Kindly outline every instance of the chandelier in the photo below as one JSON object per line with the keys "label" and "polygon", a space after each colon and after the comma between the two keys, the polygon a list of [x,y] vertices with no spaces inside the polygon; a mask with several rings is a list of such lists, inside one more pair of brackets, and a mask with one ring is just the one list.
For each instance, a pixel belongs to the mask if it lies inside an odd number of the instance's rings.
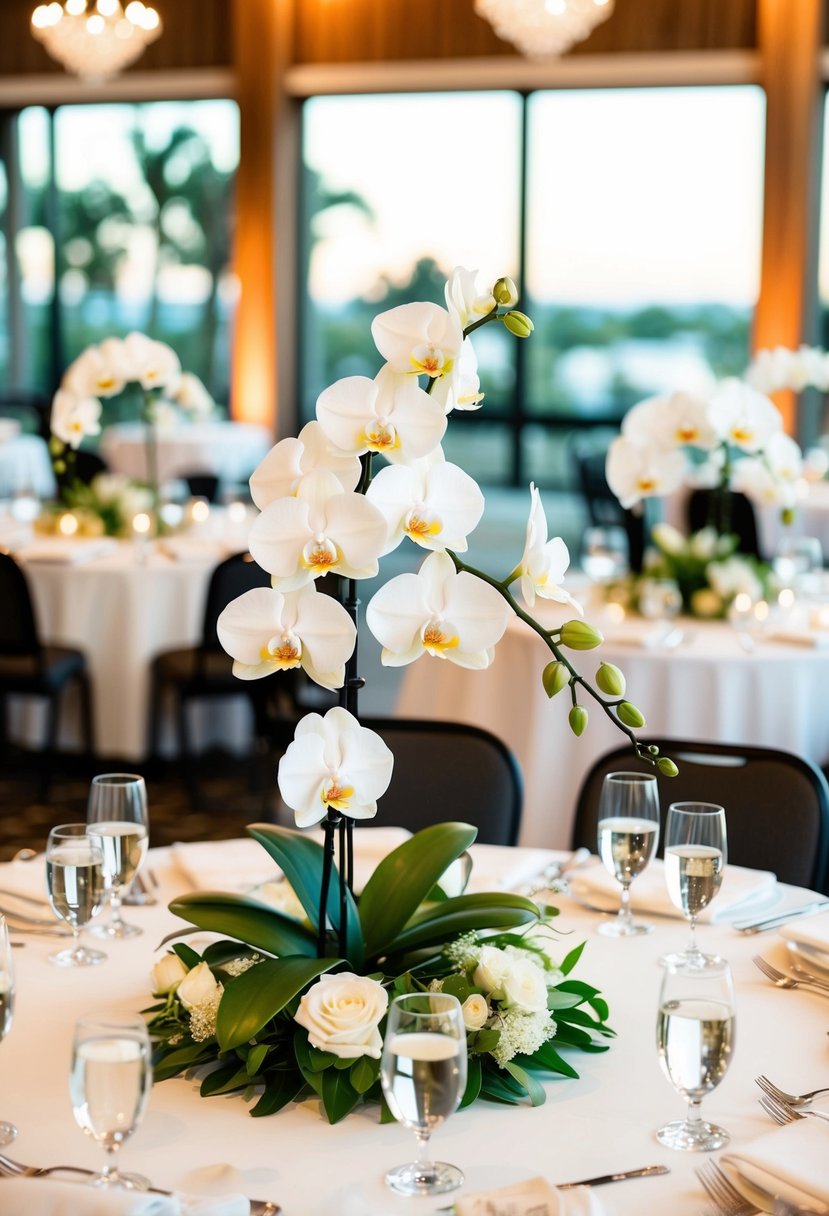
{"label": "chandelier", "polygon": [[52,3],[37,5],[31,17],[32,35],[45,46],[46,51],[69,71],[89,80],[100,81],[115,75],[139,57],[145,49],[161,32],[161,20],[155,9],[136,0],[130,0],[125,9],[118,0],[66,0],[63,4],[53,0]]}
{"label": "chandelier", "polygon": [[587,38],[594,28],[610,16],[614,6],[614,0],[475,0],[475,10],[492,24],[498,36],[513,43],[525,54],[532,56],[551,56],[563,54],[574,44]]}

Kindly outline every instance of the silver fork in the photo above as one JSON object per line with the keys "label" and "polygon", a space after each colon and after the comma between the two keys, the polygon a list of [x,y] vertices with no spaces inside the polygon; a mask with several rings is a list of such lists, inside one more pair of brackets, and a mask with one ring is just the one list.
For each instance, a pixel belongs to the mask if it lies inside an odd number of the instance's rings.
{"label": "silver fork", "polygon": [[755,1083],[770,1097],[790,1107],[802,1107],[810,1105],[815,1098],[829,1093],[829,1087],[824,1087],[798,1095],[793,1095],[777,1087],[764,1074],[755,1078]]}
{"label": "silver fork", "polygon": [[696,1169],[697,1176],[707,1194],[715,1205],[718,1216],[754,1216],[759,1210],[736,1189],[716,1162],[708,1161]]}
{"label": "silver fork", "polygon": [[824,986],[820,981],[809,981],[792,977],[781,971],[760,956],[754,956],[753,962],[767,978],[779,988],[788,989],[804,988],[829,997],[829,985]]}
{"label": "silver fork", "polygon": [[778,1124],[783,1125],[809,1117],[815,1118],[829,1122],[829,1113],[810,1109],[797,1109],[765,1093],[760,1099],[760,1103],[763,1108]]}

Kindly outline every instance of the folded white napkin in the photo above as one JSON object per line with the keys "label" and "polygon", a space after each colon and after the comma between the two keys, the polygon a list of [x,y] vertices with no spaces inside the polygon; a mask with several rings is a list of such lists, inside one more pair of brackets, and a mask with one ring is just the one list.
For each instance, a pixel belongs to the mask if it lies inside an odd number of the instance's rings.
{"label": "folded white napkin", "polygon": [[829,957],[829,911],[812,916],[806,916],[782,926],[779,930],[780,936],[787,940],[825,954]]}
{"label": "folded white napkin", "polygon": [[[710,908],[701,914],[700,920],[725,921],[739,918],[756,910],[770,906],[779,899],[776,876],[770,872],[753,870],[728,864],[725,869],[721,888]],[[620,886],[598,858],[593,863],[579,870],[570,881],[569,888],[574,899],[584,901],[608,911],[619,910]],[[662,861],[654,858],[643,873],[636,877],[630,888],[632,908],[637,911],[681,917],[681,913],[670,900],[667,892]]]}
{"label": "folded white napkin", "polygon": [[470,848],[473,864],[468,886],[469,892],[497,891],[502,890],[513,891],[536,880],[553,861],[565,855],[548,849],[530,849],[481,844],[475,844]]}
{"label": "folded white napkin", "polygon": [[824,1216],[829,1212],[829,1172],[826,1165],[827,1145],[826,1127],[819,1121],[806,1118],[775,1129],[753,1141],[740,1150],[722,1154],[719,1162],[733,1183],[747,1199],[765,1212],[772,1212],[775,1197],[779,1197],[798,1207],[806,1207]]}
{"label": "folded white napkin", "polygon": [[250,1202],[242,1195],[225,1195],[211,1198],[177,1195],[168,1196],[151,1193],[113,1189],[100,1189],[75,1181],[66,1181],[53,1178],[4,1178],[0,1183],[0,1208],[4,1216],[249,1216]]}
{"label": "folded white napkin", "polygon": [[34,562],[67,565],[77,565],[105,555],[115,549],[119,543],[112,537],[68,539],[56,538],[39,539],[17,550],[15,555],[24,562]]}
{"label": "folded white napkin", "polygon": [[477,1193],[460,1198],[455,1202],[455,1216],[601,1216],[605,1211],[595,1191],[582,1187],[559,1191],[540,1176],[520,1183],[490,1191]]}

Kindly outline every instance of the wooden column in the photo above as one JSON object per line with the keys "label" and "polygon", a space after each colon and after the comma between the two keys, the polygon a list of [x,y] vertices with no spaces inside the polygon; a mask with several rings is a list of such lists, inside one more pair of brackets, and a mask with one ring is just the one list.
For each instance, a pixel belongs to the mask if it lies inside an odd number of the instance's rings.
{"label": "wooden column", "polygon": [[[793,348],[814,340],[816,315],[816,271],[817,219],[822,117],[822,91],[819,66],[822,25],[822,0],[758,0],[758,36],[762,62],[762,80],[767,98],[763,244],[760,296],[755,316],[753,342],[755,351],[780,345]],[[787,431],[796,430],[796,403],[793,393],[777,394]]]}

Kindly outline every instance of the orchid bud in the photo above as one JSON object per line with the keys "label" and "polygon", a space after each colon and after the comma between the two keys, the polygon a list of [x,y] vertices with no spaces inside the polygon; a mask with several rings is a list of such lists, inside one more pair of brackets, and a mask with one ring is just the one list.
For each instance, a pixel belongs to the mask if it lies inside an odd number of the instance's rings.
{"label": "orchid bud", "polygon": [[588,715],[587,710],[580,706],[573,706],[569,713],[568,719],[571,730],[577,737],[582,735],[588,724]]}
{"label": "orchid bud", "polygon": [[622,701],[617,708],[617,714],[620,721],[632,728],[639,728],[645,726],[646,721],[640,710],[634,705],[627,701]]}
{"label": "orchid bud", "polygon": [[566,622],[561,628],[560,633],[561,645],[577,650],[588,650],[599,646],[604,640],[603,635],[597,630],[586,622],[579,620],[573,620]]}
{"label": "orchid bud", "polygon": [[507,277],[502,277],[497,280],[492,290],[492,293],[498,305],[511,308],[518,302],[518,292],[515,284],[511,278]]}
{"label": "orchid bud", "polygon": [[647,749],[649,754],[656,757],[659,753],[659,747],[656,745],[649,745]]}
{"label": "orchid bud", "polygon": [[49,440],[49,447],[50,453],[54,456],[58,456],[63,452],[65,445],[63,441],[59,439],[56,435],[52,435]]}
{"label": "orchid bud", "polygon": [[542,673],[542,682],[545,691],[550,699],[569,684],[570,674],[565,664],[559,661],[554,661],[546,665]]}
{"label": "orchid bud", "polygon": [[66,472],[67,467],[65,461],[61,460],[55,460],[53,463],[53,470],[56,475],[61,475]]}
{"label": "orchid bud", "polygon": [[669,757],[662,757],[657,762],[657,767],[660,773],[667,777],[673,777],[677,776],[679,771],[677,766]]}
{"label": "orchid bud", "polygon": [[795,518],[795,511],[790,507],[786,507],[781,510],[780,518],[782,523],[785,525],[789,525],[793,523]]}
{"label": "orchid bud", "polygon": [[521,312],[513,310],[507,313],[501,318],[506,328],[515,336],[519,338],[528,338],[534,329],[533,323],[527,315]]}
{"label": "orchid bud", "polygon": [[596,684],[600,691],[613,696],[623,696],[626,688],[626,682],[623,672],[615,665],[608,662],[603,662],[598,669],[596,675]]}

